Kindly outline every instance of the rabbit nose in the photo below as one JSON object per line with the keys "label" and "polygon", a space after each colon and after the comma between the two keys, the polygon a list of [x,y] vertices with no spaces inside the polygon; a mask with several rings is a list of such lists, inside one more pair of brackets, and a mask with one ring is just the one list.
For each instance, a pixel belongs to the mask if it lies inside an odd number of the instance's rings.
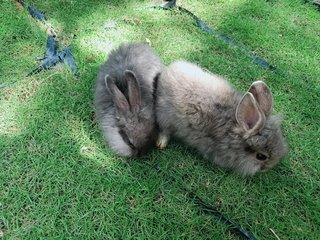
{"label": "rabbit nose", "polygon": [[261,172],[265,172],[269,169],[268,168],[264,163],[263,165],[261,165],[260,170]]}
{"label": "rabbit nose", "polygon": [[140,153],[139,152],[136,148],[130,146],[131,148],[132,155],[136,157],[139,157]]}

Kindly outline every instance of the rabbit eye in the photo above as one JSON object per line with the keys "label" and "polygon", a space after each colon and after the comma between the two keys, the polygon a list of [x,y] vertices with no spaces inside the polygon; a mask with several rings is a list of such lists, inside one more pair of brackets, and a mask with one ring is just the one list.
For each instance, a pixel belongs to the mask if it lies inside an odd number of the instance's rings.
{"label": "rabbit eye", "polygon": [[267,156],[261,153],[257,153],[256,157],[258,160],[263,161],[267,159]]}

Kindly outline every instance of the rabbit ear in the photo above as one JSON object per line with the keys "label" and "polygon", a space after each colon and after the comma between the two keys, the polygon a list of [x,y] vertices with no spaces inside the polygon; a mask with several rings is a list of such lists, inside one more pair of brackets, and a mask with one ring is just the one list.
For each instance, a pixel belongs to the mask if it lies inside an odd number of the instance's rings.
{"label": "rabbit ear", "polygon": [[125,114],[129,111],[130,111],[130,107],[128,102],[126,98],[116,85],[113,79],[108,76],[110,75],[106,75],[105,78],[105,84],[111,95],[113,101],[116,107],[116,108],[120,113]]}
{"label": "rabbit ear", "polygon": [[130,105],[132,110],[138,111],[140,108],[141,102],[141,98],[140,87],[135,75],[132,71],[128,70],[125,71],[125,76],[127,81],[128,87],[128,96]]}
{"label": "rabbit ear", "polygon": [[266,84],[262,81],[255,81],[250,87],[248,91],[248,92],[252,93],[254,97],[258,103],[261,109],[267,118],[270,114],[272,109],[272,95],[270,90]]}
{"label": "rabbit ear", "polygon": [[252,93],[248,92],[242,97],[242,98],[237,107],[236,112],[236,119],[238,123],[242,126],[247,133],[247,136],[249,136],[256,133],[264,126],[265,120],[265,116],[259,106]]}

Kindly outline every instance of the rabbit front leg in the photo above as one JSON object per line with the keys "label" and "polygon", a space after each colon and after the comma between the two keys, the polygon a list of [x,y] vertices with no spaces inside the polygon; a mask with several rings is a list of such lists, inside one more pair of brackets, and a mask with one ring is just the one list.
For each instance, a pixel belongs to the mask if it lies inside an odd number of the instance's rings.
{"label": "rabbit front leg", "polygon": [[159,149],[163,149],[166,148],[169,142],[171,133],[170,128],[170,124],[168,116],[166,111],[163,110],[167,108],[163,108],[162,104],[166,103],[163,101],[158,101],[157,106],[156,104],[157,122],[159,131],[158,136],[156,141],[156,145]]}

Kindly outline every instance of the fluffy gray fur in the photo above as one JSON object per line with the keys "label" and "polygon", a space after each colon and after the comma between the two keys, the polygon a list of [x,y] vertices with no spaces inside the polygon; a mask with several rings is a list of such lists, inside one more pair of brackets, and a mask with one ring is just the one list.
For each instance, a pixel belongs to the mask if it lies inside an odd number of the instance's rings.
{"label": "fluffy gray fur", "polygon": [[109,146],[119,155],[129,157],[140,156],[154,146],[157,135],[157,131],[155,127],[154,101],[153,98],[153,85],[154,79],[158,77],[163,65],[160,59],[153,49],[147,45],[139,43],[133,43],[129,44],[123,44],[117,49],[111,52],[107,61],[101,67],[96,80],[94,101],[95,105],[97,119],[101,126],[103,134]]}
{"label": "fluffy gray fur", "polygon": [[246,94],[241,94],[237,91],[225,80],[221,77],[210,73],[191,63],[180,61],[176,61],[170,65],[162,72],[158,82],[156,106],[157,121],[160,129],[160,134],[157,143],[158,147],[165,148],[171,136],[175,136],[196,149],[208,160],[222,167],[234,169],[242,175],[253,175],[260,171],[265,171],[277,164],[287,151],[287,145],[284,140],[280,129],[281,117],[274,115],[270,115],[272,108],[272,95],[266,84],[261,81],[254,82]]}

